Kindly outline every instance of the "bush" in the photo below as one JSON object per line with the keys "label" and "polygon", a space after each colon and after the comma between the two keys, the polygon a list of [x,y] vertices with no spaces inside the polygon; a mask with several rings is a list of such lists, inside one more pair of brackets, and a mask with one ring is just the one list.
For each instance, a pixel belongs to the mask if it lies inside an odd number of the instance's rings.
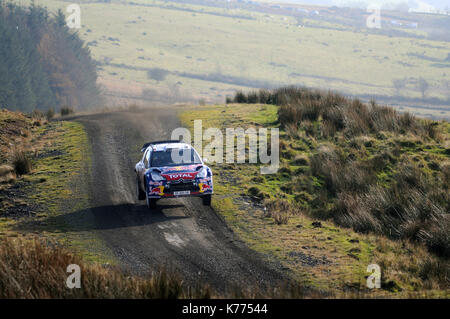
{"label": "bush", "polygon": [[257,93],[255,92],[250,92],[249,94],[248,92],[247,99],[247,103],[254,104],[259,102],[259,98]]}
{"label": "bush", "polygon": [[69,107],[62,107],[60,110],[60,112],[61,116],[65,116],[69,115],[74,114],[74,112],[73,108]]}
{"label": "bush", "polygon": [[267,211],[266,213],[268,218],[273,218],[276,224],[280,225],[283,224],[287,224],[289,220],[289,217],[294,214],[294,210],[292,206],[289,202],[282,200],[274,200],[266,203],[266,207]]}
{"label": "bush", "polygon": [[234,101],[236,103],[247,103],[247,97],[242,91],[238,91],[235,96]]}
{"label": "bush", "polygon": [[55,112],[53,108],[49,109],[46,113],[46,119],[49,121],[54,118],[55,114]]}
{"label": "bush", "polygon": [[147,75],[149,79],[152,79],[158,82],[162,81],[166,80],[165,79],[170,73],[169,71],[161,68],[153,68],[149,70],[148,69]]}
{"label": "bush", "polygon": [[44,118],[44,115],[40,110],[36,109],[32,111],[31,116],[32,118],[36,120],[40,120]]}
{"label": "bush", "polygon": [[12,161],[15,172],[18,175],[24,175],[30,173],[32,168],[32,163],[31,159],[27,153],[26,153],[22,150],[15,150],[13,154],[13,156]]}

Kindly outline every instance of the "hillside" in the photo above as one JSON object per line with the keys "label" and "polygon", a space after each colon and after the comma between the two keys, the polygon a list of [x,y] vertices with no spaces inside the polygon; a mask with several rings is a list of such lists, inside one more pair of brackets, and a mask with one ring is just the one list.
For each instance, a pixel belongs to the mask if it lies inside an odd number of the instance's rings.
{"label": "hillside", "polygon": [[36,109],[40,110],[57,109],[67,106],[77,108],[86,108],[97,106],[100,102],[100,97],[96,82],[97,77],[96,67],[90,56],[89,48],[85,47],[78,36],[67,28],[62,10],[55,14],[33,4],[27,9],[14,4],[0,1],[0,41],[2,45],[0,49],[0,107],[19,111],[30,112]]}
{"label": "hillside", "polygon": [[433,122],[398,113],[391,109],[346,98],[338,94],[295,88],[285,88],[272,91],[261,90],[247,95],[238,93],[230,104],[192,108],[180,113],[183,123],[192,128],[192,120],[203,120],[204,128],[213,127],[224,129],[228,127],[279,127],[281,166],[277,174],[259,175],[259,164],[214,164],[213,169],[217,175],[217,195],[213,205],[240,236],[254,249],[283,262],[286,267],[296,273],[300,280],[316,287],[340,291],[348,289],[365,292],[366,266],[373,263],[381,265],[384,291],[405,296],[411,293],[448,293],[450,288],[448,278],[450,245],[449,192],[450,127],[448,122]]}
{"label": "hillside", "polygon": [[[224,1],[149,1],[145,0],[123,1],[112,0],[108,2],[81,1],[82,28],[77,32],[89,47],[99,67],[99,82],[105,89],[110,104],[122,104],[158,102],[209,102],[222,103],[238,89],[247,90],[260,87],[273,88],[288,84],[335,90],[367,100],[374,97],[379,101],[413,113],[435,118],[449,118],[448,102],[449,94],[448,77],[450,65],[447,59],[450,49],[448,40],[438,36],[448,29],[448,17],[387,11],[382,13],[383,27],[379,31],[365,27],[366,11],[306,6],[308,13],[292,9],[295,5],[277,7],[267,4],[231,2],[228,7]],[[66,10],[67,2],[59,0],[42,0],[37,3],[48,6],[49,11]],[[406,27],[407,23],[420,23],[418,28]],[[154,75],[154,69],[162,69],[160,77]],[[391,21],[401,21],[403,26],[394,26]]]}

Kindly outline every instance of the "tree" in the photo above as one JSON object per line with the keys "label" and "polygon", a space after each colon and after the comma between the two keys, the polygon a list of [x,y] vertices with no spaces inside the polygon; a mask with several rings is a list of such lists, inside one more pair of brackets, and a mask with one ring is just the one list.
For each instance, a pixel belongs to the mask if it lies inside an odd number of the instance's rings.
{"label": "tree", "polygon": [[406,79],[393,79],[393,85],[395,89],[397,95],[400,95],[400,91],[405,88],[406,84]]}
{"label": "tree", "polygon": [[422,99],[425,99],[425,95],[429,87],[429,83],[423,78],[421,76],[418,80],[417,85],[417,87],[420,91],[422,95]]}
{"label": "tree", "polygon": [[10,2],[6,3],[0,0],[0,107],[6,107],[14,110],[29,111],[36,109],[46,110],[50,108],[56,108],[67,105],[74,107],[84,108],[98,105],[101,101],[100,94],[96,83],[97,79],[96,62],[91,58],[90,51],[77,34],[73,32],[66,26],[63,12],[59,11],[54,17],[50,17],[47,10],[32,3],[28,9],[16,5]]}
{"label": "tree", "polygon": [[155,80],[158,82],[165,80],[166,77],[170,72],[167,70],[159,68],[153,68],[149,70],[148,71],[148,78]]}

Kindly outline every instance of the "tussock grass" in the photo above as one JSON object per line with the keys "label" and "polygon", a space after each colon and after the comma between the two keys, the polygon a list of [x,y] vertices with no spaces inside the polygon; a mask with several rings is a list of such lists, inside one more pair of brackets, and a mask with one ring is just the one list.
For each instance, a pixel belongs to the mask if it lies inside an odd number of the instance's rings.
{"label": "tussock grass", "polygon": [[[249,287],[230,287],[230,291],[219,294],[214,292],[205,284],[198,284],[194,286],[187,285],[180,275],[172,271],[163,268],[145,277],[130,276],[114,266],[105,266],[95,263],[87,263],[80,257],[53,242],[44,242],[35,238],[28,237],[26,238],[6,238],[0,241],[0,298],[25,298],[29,299],[40,298],[86,298],[165,299],[194,299],[225,298],[319,298],[328,297],[332,295],[316,290],[303,288],[297,284],[283,284],[267,290]],[[67,267],[73,264],[80,266],[81,274],[81,287],[71,289],[66,286],[67,277],[72,273],[67,273]]]}
{"label": "tussock grass", "polygon": [[12,163],[16,174],[19,175],[24,175],[30,173],[32,169],[32,161],[30,155],[23,150],[21,149],[15,149],[12,154]]}
{"label": "tussock grass", "polygon": [[[164,270],[154,273],[148,278],[131,277],[114,268],[105,268],[100,265],[86,263],[79,257],[54,244],[50,246],[38,240],[4,239],[0,245],[0,298],[165,298],[210,298],[210,290],[206,286],[194,288],[186,286],[183,281],[178,275]],[[66,280],[69,275],[66,271],[69,264],[78,264],[81,269],[81,289],[69,289],[66,285]]]}
{"label": "tussock grass", "polygon": [[[364,134],[388,131],[397,133],[404,132],[411,132],[418,135],[435,139],[439,137],[436,128],[436,122],[427,120],[419,120],[409,113],[400,113],[389,107],[377,105],[374,100],[367,104],[357,99],[353,99],[334,92],[310,89],[302,87],[289,86],[269,91],[264,89],[259,91],[253,91],[246,94],[239,90],[229,102],[240,103],[258,103],[279,105],[278,120],[283,127],[298,126],[303,125],[307,127],[309,123],[321,119],[319,133],[325,137],[332,137],[338,132],[344,132],[345,136],[350,137]],[[311,129],[310,135],[316,135]]]}
{"label": "tussock grass", "polygon": [[275,200],[277,201],[271,200],[273,201],[266,201],[265,205],[267,210],[266,212],[266,216],[274,219],[274,222],[279,225],[286,224],[288,223],[289,219],[294,213],[293,207],[286,201],[280,200]]}

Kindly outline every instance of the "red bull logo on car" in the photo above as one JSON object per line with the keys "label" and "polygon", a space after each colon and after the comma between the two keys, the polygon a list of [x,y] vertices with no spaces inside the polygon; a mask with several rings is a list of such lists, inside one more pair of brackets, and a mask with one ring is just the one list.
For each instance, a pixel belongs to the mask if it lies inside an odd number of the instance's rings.
{"label": "red bull logo on car", "polygon": [[201,183],[199,185],[199,191],[202,193],[206,191],[211,189],[211,186],[209,184]]}
{"label": "red bull logo on car", "polygon": [[150,194],[153,195],[155,194],[161,196],[164,194],[164,186],[160,186],[158,187],[152,188]]}

